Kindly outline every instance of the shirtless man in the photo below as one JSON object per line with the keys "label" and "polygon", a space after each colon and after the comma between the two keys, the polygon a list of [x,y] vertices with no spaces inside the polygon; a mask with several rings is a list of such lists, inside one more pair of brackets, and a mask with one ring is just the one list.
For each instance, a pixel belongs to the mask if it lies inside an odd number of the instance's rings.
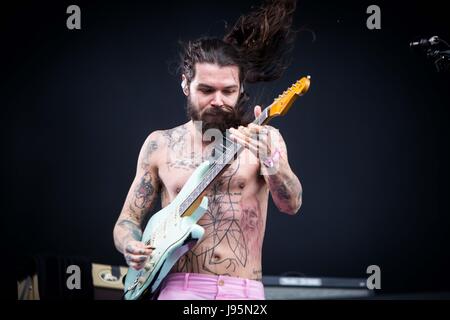
{"label": "shirtless man", "polygon": [[[162,208],[167,206],[177,195],[197,166],[210,156],[209,139],[199,139],[207,129],[218,129],[222,131],[230,127],[239,127],[230,129],[232,139],[246,147],[239,156],[215,182],[208,187],[207,192],[209,203],[208,209],[198,223],[205,229],[205,236],[178,261],[164,281],[158,299],[264,299],[264,290],[260,281],[262,276],[261,257],[267,212],[269,192],[279,211],[289,214],[297,214],[302,202],[302,188],[299,180],[289,166],[286,146],[278,130],[271,127],[254,125],[238,126],[241,115],[238,111],[243,94],[244,79],[248,77],[249,68],[243,68],[238,53],[225,41],[217,39],[200,39],[186,46],[183,64],[182,89],[187,98],[190,121],[173,129],[153,131],[146,140],[139,155],[136,175],[114,230],[114,238],[117,249],[123,253],[130,268],[141,269],[153,249],[140,241],[142,234],[142,223],[161,193]],[[261,108],[257,105],[254,109],[254,116],[261,114]]]}

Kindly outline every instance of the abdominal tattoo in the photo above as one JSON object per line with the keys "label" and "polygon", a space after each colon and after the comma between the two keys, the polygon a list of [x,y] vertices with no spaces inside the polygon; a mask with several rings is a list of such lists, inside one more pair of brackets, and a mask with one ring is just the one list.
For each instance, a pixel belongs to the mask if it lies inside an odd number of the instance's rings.
{"label": "abdominal tattoo", "polygon": [[[200,270],[213,274],[218,275],[216,269],[220,267],[221,275],[227,275],[231,276],[240,268],[246,267],[253,242],[250,237],[261,232],[261,228],[250,233],[246,233],[249,224],[253,224],[249,220],[244,217],[246,213],[242,212],[243,216],[239,220],[239,215],[241,208],[239,201],[242,195],[241,192],[230,193],[231,181],[240,167],[238,158],[219,179],[214,182],[208,194],[209,206],[203,217],[198,223],[205,228],[205,235],[192,251],[191,250],[180,259],[177,264],[177,272],[199,272]],[[217,258],[215,249],[224,246],[232,252],[232,256]],[[259,223],[253,223],[254,228],[261,226]],[[261,220],[260,214],[255,214]]]}
{"label": "abdominal tattoo", "polygon": [[[234,162],[210,187],[207,194],[209,202],[208,208],[199,223],[205,230],[205,234],[201,240],[179,260],[175,266],[176,272],[204,272],[212,274],[233,275],[241,268],[245,268],[249,263],[249,252],[255,252],[260,249],[261,242],[262,222],[259,206],[254,205],[242,207],[241,201],[242,192],[231,192],[231,183],[240,167],[239,157]],[[164,133],[168,148],[168,152],[166,164],[168,169],[193,171],[201,163],[202,159],[192,151],[187,159],[186,146],[189,135],[185,126],[181,126]],[[219,257],[216,250],[220,247],[231,253],[224,257]],[[260,274],[253,269],[252,278],[260,279]],[[167,199],[167,191],[163,187],[162,198]]]}

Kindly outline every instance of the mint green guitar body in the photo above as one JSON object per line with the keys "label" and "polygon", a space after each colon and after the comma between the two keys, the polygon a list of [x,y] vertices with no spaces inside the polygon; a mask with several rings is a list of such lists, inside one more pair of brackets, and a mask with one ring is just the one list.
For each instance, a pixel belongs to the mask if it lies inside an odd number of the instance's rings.
{"label": "mint green guitar body", "polygon": [[140,299],[142,295],[148,291],[153,294],[181,256],[182,256],[200,240],[204,233],[204,229],[196,223],[203,216],[208,207],[208,198],[204,195],[200,204],[191,215],[182,216],[183,212],[179,212],[180,205],[200,183],[203,179],[205,174],[210,167],[210,161],[205,161],[196,169],[185,184],[180,192],[174,200],[167,206],[153,215],[146,225],[141,241],[155,247],[144,268],[140,270],[129,269],[125,279],[125,291],[124,298],[127,300],[135,300]]}

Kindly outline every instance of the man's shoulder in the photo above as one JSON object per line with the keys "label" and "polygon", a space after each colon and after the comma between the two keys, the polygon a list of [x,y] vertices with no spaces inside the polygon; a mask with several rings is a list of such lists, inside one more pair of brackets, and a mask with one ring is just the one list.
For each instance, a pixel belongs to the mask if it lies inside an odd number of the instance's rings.
{"label": "man's shoulder", "polygon": [[185,137],[189,132],[188,127],[188,123],[185,123],[178,126],[172,128],[155,130],[149,134],[146,140],[147,145],[148,144],[155,144],[155,143],[161,146],[162,146],[173,139],[176,139],[181,137]]}

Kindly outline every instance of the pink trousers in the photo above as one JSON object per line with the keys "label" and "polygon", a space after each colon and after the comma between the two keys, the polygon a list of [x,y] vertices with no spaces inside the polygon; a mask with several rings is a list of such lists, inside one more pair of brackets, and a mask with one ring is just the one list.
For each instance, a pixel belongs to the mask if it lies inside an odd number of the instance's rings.
{"label": "pink trousers", "polygon": [[191,273],[171,273],[166,278],[162,284],[160,293],[157,299],[160,300],[265,300],[263,284],[259,281],[220,275],[218,276],[205,274]]}

